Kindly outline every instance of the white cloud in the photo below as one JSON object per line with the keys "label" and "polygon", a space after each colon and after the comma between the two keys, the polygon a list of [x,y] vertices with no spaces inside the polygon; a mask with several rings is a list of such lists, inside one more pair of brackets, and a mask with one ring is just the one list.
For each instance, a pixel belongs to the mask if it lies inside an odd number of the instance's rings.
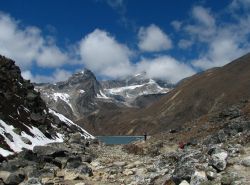
{"label": "white cloud", "polygon": [[181,29],[182,23],[182,22],[175,20],[176,21],[172,21],[171,24],[177,32],[178,31]]}
{"label": "white cloud", "polygon": [[200,68],[201,69],[207,69],[209,68],[222,66],[241,56],[245,54],[249,51],[249,49],[243,48],[241,48],[237,42],[232,38],[228,37],[214,39],[210,44],[209,42],[209,48],[207,54],[203,55],[202,56],[202,57],[198,59],[193,61],[192,64],[196,67]]}
{"label": "white cloud", "polygon": [[59,48],[55,45],[51,43],[50,39],[45,38],[41,35],[41,31],[37,28],[32,26],[28,26],[24,27],[20,24],[20,22],[14,19],[10,16],[4,13],[0,13],[0,53],[5,56],[14,59],[19,66],[23,69],[27,69],[31,66],[33,62],[37,62],[40,66],[47,67],[54,67],[63,65],[67,60],[67,55],[62,53]]}
{"label": "white cloud", "polygon": [[202,24],[203,24],[208,27],[213,27],[215,23],[215,19],[214,18],[211,14],[209,10],[204,8],[201,6],[195,6],[192,11],[192,13],[193,17],[197,20]]}
{"label": "white cloud", "polygon": [[250,0],[233,0],[229,6],[230,10],[237,10],[241,8],[245,9],[249,9],[250,7]]}
{"label": "white cloud", "polygon": [[61,69],[56,69],[54,73],[51,75],[50,76],[46,75],[36,75],[38,74],[33,75],[30,70],[26,70],[22,72],[22,75],[24,79],[31,80],[31,82],[42,83],[53,83],[61,81],[64,81],[68,79],[72,74],[71,72]]}
{"label": "white cloud", "polygon": [[137,64],[137,70],[138,72],[145,71],[149,77],[154,78],[163,79],[168,81],[172,83],[175,83],[184,78],[192,75],[196,73],[190,66],[175,59],[169,56],[159,56],[159,57],[152,59],[144,59]]}
{"label": "white cloud", "polygon": [[184,39],[181,39],[178,43],[178,47],[182,49],[186,49],[190,47],[194,44],[193,41]]}
{"label": "white cloud", "polygon": [[51,47],[46,47],[42,49],[41,53],[39,54],[36,60],[38,65],[42,67],[55,67],[62,66],[64,64],[68,61],[68,56],[61,52],[60,49],[54,46],[49,46]]}
{"label": "white cloud", "polygon": [[[234,16],[229,18],[234,19],[234,23],[230,22],[224,22],[222,23],[218,16],[219,15],[214,15],[207,9],[203,7],[199,6],[193,8],[192,13],[193,18],[195,22],[193,24],[183,25],[184,29],[188,34],[189,39],[191,38],[194,43],[198,46],[201,47],[200,52],[198,57],[192,61],[192,65],[203,70],[214,67],[222,66],[243,55],[250,51],[250,46],[248,42],[248,38],[250,34],[250,17],[243,14],[239,16]],[[179,46],[183,46],[183,41],[179,41]],[[215,22],[215,16],[218,19]]]}
{"label": "white cloud", "polygon": [[132,53],[125,45],[121,44],[115,40],[116,39],[106,32],[98,29],[96,29],[91,33],[86,36],[80,43],[80,54],[83,62],[85,66],[93,71],[97,74],[108,77],[120,77],[128,75],[134,72],[130,62],[129,58],[131,57]]}
{"label": "white cloud", "polygon": [[160,28],[153,24],[152,24],[148,27],[141,27],[138,34],[139,42],[138,47],[143,51],[152,52],[156,52],[170,49],[172,46],[172,42],[171,40],[166,33],[163,32]]}
{"label": "white cloud", "polygon": [[195,22],[194,24],[190,24],[183,26],[184,31],[185,31],[192,37],[199,40],[199,41],[204,42],[210,41],[212,35],[213,36],[216,32],[216,22],[211,12],[207,9],[203,7],[199,6],[195,6],[192,10],[192,18],[193,18]]}

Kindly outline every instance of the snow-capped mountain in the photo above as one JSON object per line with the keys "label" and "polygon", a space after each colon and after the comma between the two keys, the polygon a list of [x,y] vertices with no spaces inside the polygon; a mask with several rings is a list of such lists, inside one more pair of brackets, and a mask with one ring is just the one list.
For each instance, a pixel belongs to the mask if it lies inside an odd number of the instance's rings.
{"label": "snow-capped mountain", "polygon": [[0,158],[22,151],[23,148],[30,149],[37,145],[43,145],[54,142],[61,142],[68,137],[69,133],[79,132],[86,138],[93,138],[93,136],[67,118],[51,109],[48,109],[45,103],[40,97],[40,93],[35,91],[33,85],[28,81],[23,79],[19,68],[15,65],[14,61],[8,59],[0,55],[0,79],[1,83],[0,90]]}
{"label": "snow-capped mountain", "polygon": [[103,134],[102,129],[106,124],[106,120],[118,115],[123,111],[129,109],[134,109],[146,107],[150,105],[169,92],[172,87],[169,83],[148,78],[146,73],[137,74],[123,79],[114,80],[98,81],[93,73],[90,70],[86,69],[72,75],[68,80],[54,84],[36,84],[36,90],[41,93],[42,99],[46,102],[48,107],[62,114],[93,133],[98,134]]}
{"label": "snow-capped mountain", "polygon": [[[89,70],[85,69],[84,71],[81,71],[71,76],[67,81],[61,82],[55,84],[37,85],[36,88],[41,94],[42,97],[46,102],[48,106],[56,110],[71,119],[77,120],[87,116],[95,112],[104,107],[108,104],[112,104],[119,107],[136,106],[134,102],[136,98],[145,95],[165,94],[171,89],[167,87],[162,87],[158,84],[156,80],[150,79],[146,77],[146,73],[142,73],[119,80],[98,81],[93,73]],[[149,103],[152,101],[146,101]]]}
{"label": "snow-capped mountain", "polygon": [[85,70],[77,73],[71,76],[68,80],[63,82],[59,82],[55,84],[50,84],[40,85],[36,86],[36,90],[40,92],[42,97],[46,102],[49,107],[54,109],[63,114],[67,117],[71,119],[76,119],[80,118],[85,115],[87,115],[98,109],[98,100],[109,100],[109,98],[104,94],[101,86],[94,75],[90,70]]}
{"label": "snow-capped mountain", "polygon": [[119,100],[123,100],[129,103],[133,102],[135,99],[136,98],[143,95],[158,94],[164,94],[168,92],[169,92],[170,89],[168,88],[164,88],[158,85],[155,80],[151,79],[149,79],[149,80],[141,84],[128,85],[126,86],[112,88],[108,89],[104,89],[104,91],[107,97],[110,97]]}
{"label": "snow-capped mountain", "polygon": [[130,76],[124,79],[117,80],[113,80],[101,81],[102,87],[104,88],[104,92],[106,96],[114,99],[118,101],[121,101],[126,102],[127,105],[136,105],[135,100],[141,96],[145,98],[150,97],[144,95],[151,95],[152,98],[155,94],[157,98],[159,94],[164,94],[168,93],[171,89],[173,85],[169,83],[162,81],[149,78],[147,76],[146,72],[142,72],[144,73],[137,74],[133,76]]}

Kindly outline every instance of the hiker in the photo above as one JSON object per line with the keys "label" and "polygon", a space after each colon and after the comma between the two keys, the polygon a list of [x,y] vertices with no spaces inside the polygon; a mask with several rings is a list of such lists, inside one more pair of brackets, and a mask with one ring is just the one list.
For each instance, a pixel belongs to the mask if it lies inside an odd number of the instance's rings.
{"label": "hiker", "polygon": [[145,131],[144,136],[144,141],[148,140],[147,139],[147,133]]}

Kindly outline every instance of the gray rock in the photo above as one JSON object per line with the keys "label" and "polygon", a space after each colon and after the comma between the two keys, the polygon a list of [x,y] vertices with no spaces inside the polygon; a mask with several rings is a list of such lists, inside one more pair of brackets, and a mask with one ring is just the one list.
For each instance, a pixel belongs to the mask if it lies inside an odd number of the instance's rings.
{"label": "gray rock", "polygon": [[250,167],[250,156],[243,158],[242,162],[242,166],[243,165],[247,167]]}
{"label": "gray rock", "polygon": [[14,184],[18,184],[22,182],[23,181],[25,177],[22,173],[18,172],[11,172],[13,173],[6,171],[0,171],[0,179],[2,179],[5,184],[10,184],[10,185]]}
{"label": "gray rock", "polygon": [[185,180],[184,180],[178,185],[191,185]]}
{"label": "gray rock", "polygon": [[82,164],[82,160],[81,157],[71,157],[67,160],[66,167],[65,168],[69,169],[73,169],[77,168]]}
{"label": "gray rock", "polygon": [[35,92],[29,92],[27,96],[27,100],[32,101],[34,101],[38,96],[39,95],[35,94]]}
{"label": "gray rock", "polygon": [[190,185],[199,185],[203,182],[207,181],[208,180],[205,172],[203,171],[195,171],[195,172],[192,176],[191,178]]}
{"label": "gray rock", "polygon": [[80,143],[81,141],[81,135],[78,131],[77,133],[74,133],[70,135],[70,137],[69,142],[72,143]]}
{"label": "gray rock", "polygon": [[65,156],[68,151],[67,149],[59,147],[47,145],[45,146],[35,146],[33,150],[33,152],[40,156],[51,156],[56,157]]}
{"label": "gray rock", "polygon": [[126,165],[126,162],[121,161],[117,161],[112,164],[115,166],[122,167]]}
{"label": "gray rock", "polygon": [[29,139],[25,137],[21,137],[22,141],[26,144],[31,145],[32,143]]}
{"label": "gray rock", "polygon": [[71,169],[65,169],[64,174],[64,179],[67,180],[83,179],[87,176],[93,176],[93,174],[92,169],[85,164],[83,164],[77,168]]}
{"label": "gray rock", "polygon": [[41,181],[37,178],[29,178],[27,181],[22,183],[22,185],[42,185]]}
{"label": "gray rock", "polygon": [[227,161],[228,153],[226,151],[222,150],[218,151],[215,151],[214,154],[211,155],[211,157],[210,164],[217,169],[217,170],[222,171],[226,168],[227,163],[226,159]]}

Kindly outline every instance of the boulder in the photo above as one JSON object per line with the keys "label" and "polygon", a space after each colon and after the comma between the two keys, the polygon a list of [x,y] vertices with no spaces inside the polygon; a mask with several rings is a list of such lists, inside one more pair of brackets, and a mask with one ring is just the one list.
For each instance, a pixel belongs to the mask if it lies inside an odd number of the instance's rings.
{"label": "boulder", "polygon": [[185,180],[184,180],[178,185],[191,185]]}
{"label": "boulder", "polygon": [[92,169],[87,166],[88,165],[83,164],[77,168],[73,169],[65,169],[64,172],[64,179],[67,180],[83,179],[87,176],[93,176],[93,174]]}
{"label": "boulder", "polygon": [[190,185],[199,185],[203,182],[207,181],[208,180],[206,175],[205,171],[195,171],[195,172],[192,176],[191,178]]}
{"label": "boulder", "polygon": [[221,152],[213,154],[211,157],[210,164],[219,171],[221,171],[225,170],[225,169],[227,165],[227,161],[226,160],[228,156],[228,153],[225,151],[221,151]]}
{"label": "boulder", "polygon": [[3,182],[8,185],[17,184],[21,183],[24,179],[25,177],[22,173],[16,172],[0,171],[0,180],[1,178]]}
{"label": "boulder", "polygon": [[134,171],[130,169],[125,169],[123,172],[124,175],[129,176],[134,174]]}
{"label": "boulder", "polygon": [[242,165],[243,165],[247,167],[250,167],[250,156],[243,158],[242,163],[241,161]]}
{"label": "boulder", "polygon": [[26,144],[31,145],[32,143],[29,139],[25,137],[21,137],[22,141]]}
{"label": "boulder", "polygon": [[121,161],[117,161],[113,163],[114,166],[123,167],[126,165],[126,162]]}
{"label": "boulder", "polygon": [[67,160],[66,167],[64,168],[71,169],[77,168],[82,164],[82,160],[81,157],[71,157]]}
{"label": "boulder", "polygon": [[39,156],[49,156],[58,157],[65,156],[68,151],[67,149],[59,147],[47,145],[45,146],[36,146],[33,148],[33,152],[37,154]]}
{"label": "boulder", "polygon": [[82,136],[81,135],[78,131],[77,133],[74,133],[70,135],[70,137],[69,142],[72,143],[80,143],[81,141]]}

